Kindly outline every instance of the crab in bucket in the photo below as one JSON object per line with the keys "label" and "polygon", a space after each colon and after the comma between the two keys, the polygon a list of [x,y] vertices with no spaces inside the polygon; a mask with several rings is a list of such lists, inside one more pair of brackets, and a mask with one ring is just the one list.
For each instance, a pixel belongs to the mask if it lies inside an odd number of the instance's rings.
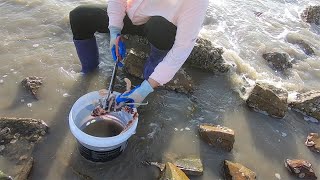
{"label": "crab in bucket", "polygon": [[[133,122],[135,120],[138,118],[138,114],[135,108],[134,108],[127,103],[128,104],[119,104],[118,106],[115,100],[116,98],[116,94],[112,93],[110,95],[108,99],[106,99],[108,94],[108,90],[104,89],[98,91],[100,96],[103,97],[97,101],[92,102],[95,106],[94,110],[91,112],[91,116],[95,117],[102,116],[103,116],[112,112],[119,112],[119,111],[131,114],[132,118],[128,123],[126,127],[123,132],[125,132],[127,128],[131,127],[130,126]],[[124,78],[124,80],[126,83],[126,90],[124,93],[130,92],[132,84],[130,80],[128,78]],[[102,105],[105,104],[105,106]]]}

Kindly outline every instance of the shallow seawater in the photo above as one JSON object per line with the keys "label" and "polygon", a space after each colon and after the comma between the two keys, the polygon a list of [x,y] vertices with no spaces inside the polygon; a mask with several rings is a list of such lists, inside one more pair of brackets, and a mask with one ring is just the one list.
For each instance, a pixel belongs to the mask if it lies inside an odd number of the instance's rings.
{"label": "shallow seawater", "polygon": [[[282,180],[293,179],[284,167],[284,160],[288,158],[302,158],[311,162],[319,178],[320,156],[308,150],[303,143],[310,132],[320,132],[319,124],[307,122],[301,114],[290,110],[284,119],[275,119],[250,110],[242,99],[247,95],[241,89],[250,90],[256,81],[265,81],[286,89],[291,93],[302,90],[316,90],[320,88],[320,43],[319,27],[304,23],[299,17],[304,8],[310,5],[320,4],[317,0],[295,1],[254,0],[242,1],[211,1],[201,35],[225,49],[224,59],[235,65],[230,74],[215,75],[194,69],[187,69],[194,80],[196,88],[194,94],[189,96],[159,89],[148,97],[149,105],[139,108],[139,123],[135,134],[131,137],[125,150],[118,158],[106,163],[93,163],[86,160],[78,153],[77,142],[69,130],[68,119],[69,112],[74,102],[84,94],[105,88],[107,79],[111,74],[113,63],[108,48],[109,36],[102,34],[97,34],[100,56],[99,71],[88,76],[79,76],[80,64],[73,43],[68,17],[69,11],[81,4],[102,3],[106,1],[83,1],[17,0],[5,1],[1,0],[0,5],[0,63],[0,115],[36,118],[44,120],[50,126],[50,132],[36,148],[33,154],[35,161],[30,177],[35,180],[52,179],[81,179],[81,174],[97,179],[138,179],[155,179],[159,173],[157,169],[143,165],[140,161],[162,161],[167,154],[174,153],[182,156],[199,155],[204,165],[204,174],[200,177],[189,177],[194,180],[203,180],[222,179],[221,170],[222,161],[226,159],[241,163],[255,171],[259,179],[277,179],[280,175]],[[209,146],[199,138],[197,128],[200,123],[212,123],[226,126],[235,130],[236,139],[233,151],[227,152]],[[262,58],[260,54],[274,50],[287,52],[294,63],[293,68],[286,75],[273,71]],[[31,97],[20,85],[22,78],[33,75],[44,77],[44,85],[39,92],[39,101]],[[308,56],[296,45],[288,43],[302,38],[311,45],[315,52],[314,56]],[[0,169],[10,171],[10,162],[0,156]],[[257,17],[254,12],[262,12],[261,16]]]}

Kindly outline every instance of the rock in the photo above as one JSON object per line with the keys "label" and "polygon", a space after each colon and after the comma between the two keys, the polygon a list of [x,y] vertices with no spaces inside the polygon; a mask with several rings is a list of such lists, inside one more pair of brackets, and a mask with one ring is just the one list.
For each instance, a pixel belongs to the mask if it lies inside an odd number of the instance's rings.
{"label": "rock", "polygon": [[38,98],[38,97],[37,93],[42,84],[43,84],[42,80],[43,78],[41,77],[31,76],[29,77],[25,77],[27,78],[23,79],[21,83],[23,87],[25,87],[37,100]]}
{"label": "rock", "polygon": [[35,142],[39,140],[39,137],[43,136],[43,133],[48,131],[48,126],[42,120],[38,120],[29,118],[16,118],[0,117],[0,138],[2,141],[0,145],[5,145],[9,143],[13,140],[15,139],[22,140],[22,139],[27,140],[30,142]]}
{"label": "rock", "polygon": [[[127,56],[124,68],[127,73],[133,76],[138,78],[143,79],[143,71],[144,63],[147,58],[147,54],[142,51],[136,51],[132,48]],[[181,69],[179,70],[171,81],[164,85],[164,88],[178,92],[188,94],[193,92],[194,90],[194,84],[191,78],[182,67]]]}
{"label": "rock", "polygon": [[14,179],[17,180],[24,180],[28,179],[28,177],[31,171],[33,164],[33,159],[31,156],[24,164],[21,169],[19,173]]}
{"label": "rock", "polygon": [[246,167],[238,163],[234,163],[227,160],[226,161],[225,159],[223,168],[224,172],[224,175],[226,180],[252,180],[256,179],[256,173]]}
{"label": "rock", "polygon": [[310,55],[314,55],[315,52],[314,51],[311,46],[304,41],[302,40],[298,40],[296,44],[306,53],[304,54]]}
{"label": "rock", "polygon": [[[203,174],[203,166],[200,158],[191,156],[189,157],[173,159],[171,160],[173,164],[181,170],[187,175],[195,176],[199,176]],[[144,161],[143,164],[150,165],[158,167],[161,172],[165,169],[165,164],[163,163],[147,161]]]}
{"label": "rock", "polygon": [[5,174],[0,170],[0,180],[12,180],[12,177]]}
{"label": "rock", "polygon": [[202,124],[199,128],[199,133],[202,139],[209,144],[216,147],[222,148],[228,151],[231,151],[233,147],[233,145],[235,141],[235,135],[233,130],[229,128],[217,125],[206,124]]}
{"label": "rock", "polygon": [[10,167],[14,173],[12,176],[15,177],[14,179],[22,180],[27,179],[32,167],[33,162],[32,153],[35,145],[48,131],[48,127],[42,120],[38,120],[29,118],[16,118],[0,117],[0,145],[5,147],[0,153],[1,156],[16,165],[12,166],[14,167]]}
{"label": "rock", "polygon": [[180,68],[178,72],[175,75],[173,79],[163,86],[167,89],[175,91],[181,93],[189,94],[194,92],[194,83],[192,79],[183,68]]}
{"label": "rock", "polygon": [[189,179],[183,171],[182,171],[174,165],[172,163],[168,162],[167,162],[165,166],[165,168],[160,178],[160,180],[189,180]]}
{"label": "rock", "polygon": [[320,6],[310,6],[304,10],[301,16],[303,20],[309,23],[313,23],[317,25],[320,25]]}
{"label": "rock", "polygon": [[294,109],[299,111],[318,120],[320,120],[320,91],[309,91],[309,92],[298,94],[296,100],[290,103],[289,106]]}
{"label": "rock", "polygon": [[308,136],[306,141],[305,144],[309,149],[315,152],[316,152],[320,153],[320,138],[318,133],[310,133]]}
{"label": "rock", "polygon": [[287,54],[285,53],[274,52],[270,53],[266,53],[261,56],[271,65],[271,67],[277,70],[283,71],[289,68],[292,68],[292,64],[289,60],[289,58]]}
{"label": "rock", "polygon": [[[194,47],[191,53],[187,59],[186,64],[206,71],[216,73],[221,72],[221,73],[229,71],[230,67],[225,61],[222,56],[223,52],[223,49],[221,48],[214,47],[212,43],[210,41],[200,37],[199,36]],[[133,48],[139,46],[142,50],[143,48],[144,53],[148,53],[149,50],[148,41],[146,38],[139,36],[125,35],[124,37],[126,45]],[[140,47],[144,45],[144,47]]]}
{"label": "rock", "polygon": [[301,179],[306,179],[310,180],[317,179],[317,178],[312,167],[311,163],[307,162],[309,161],[295,159],[293,160],[287,159],[285,162],[285,167],[293,174]]}
{"label": "rock", "polygon": [[187,59],[185,63],[193,67],[199,68],[199,69],[214,73],[221,72],[221,73],[228,72],[230,68],[230,65],[226,64],[226,63],[222,56],[223,52],[223,49],[214,47],[212,43],[208,40],[202,38],[198,38],[194,47],[191,53]]}
{"label": "rock", "polygon": [[189,157],[185,158],[177,159],[173,164],[180,169],[187,175],[190,175],[199,176],[203,174],[203,166],[200,158],[194,157]]}
{"label": "rock", "polygon": [[247,105],[255,110],[259,112],[267,113],[269,115],[273,117],[279,118],[283,118],[284,117],[286,113],[288,108],[287,101],[288,95],[287,91],[276,87],[272,85],[266,84],[257,83],[246,101]]}

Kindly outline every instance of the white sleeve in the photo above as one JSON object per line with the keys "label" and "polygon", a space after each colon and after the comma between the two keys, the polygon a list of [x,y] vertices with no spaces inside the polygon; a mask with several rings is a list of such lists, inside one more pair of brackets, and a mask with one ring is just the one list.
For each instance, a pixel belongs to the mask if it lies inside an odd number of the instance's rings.
{"label": "white sleeve", "polygon": [[121,29],[122,29],[124,24],[123,22],[124,16],[125,18],[126,12],[127,0],[108,0],[107,13],[108,13],[109,21],[109,27],[112,26],[117,27]]}
{"label": "white sleeve", "polygon": [[200,30],[201,30],[202,26],[205,16],[208,5],[208,0],[203,0],[199,1],[193,1],[192,5],[191,5],[180,14],[177,23],[177,30],[175,38],[175,41],[173,46],[166,56],[164,57],[163,61],[159,63],[150,77],[151,78],[156,81],[161,85],[165,84],[171,80],[184,63],[190,54],[194,46]]}

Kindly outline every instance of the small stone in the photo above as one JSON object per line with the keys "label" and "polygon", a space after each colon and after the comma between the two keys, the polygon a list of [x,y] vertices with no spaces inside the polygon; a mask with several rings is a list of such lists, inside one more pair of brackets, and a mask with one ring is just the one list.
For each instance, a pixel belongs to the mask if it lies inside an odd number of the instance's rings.
{"label": "small stone", "polygon": [[39,47],[39,44],[34,44],[33,47]]}
{"label": "small stone", "polygon": [[279,173],[275,173],[275,177],[280,180],[281,180],[281,175]]}
{"label": "small stone", "polygon": [[4,78],[8,76],[9,75],[3,75],[2,77]]}
{"label": "small stone", "polygon": [[29,107],[32,107],[32,103],[29,103],[28,102],[27,107],[31,108]]}
{"label": "small stone", "polygon": [[186,127],[185,130],[190,131],[190,128],[188,127]]}
{"label": "small stone", "polygon": [[71,96],[67,93],[64,93],[63,96],[64,97],[68,97]]}
{"label": "small stone", "polygon": [[178,128],[174,128],[174,131],[178,131]]}
{"label": "small stone", "polygon": [[298,177],[302,179],[314,180],[317,179],[317,178],[312,167],[311,163],[307,162],[309,161],[295,159],[293,160],[287,159],[285,162],[285,167],[293,174]]}
{"label": "small stone", "polygon": [[19,100],[22,102],[25,102],[25,100],[23,99]]}
{"label": "small stone", "polygon": [[3,84],[4,82],[4,80],[2,79],[0,79],[0,84]]}
{"label": "small stone", "polygon": [[17,139],[13,139],[9,142],[12,144],[16,143],[17,141]]}
{"label": "small stone", "polygon": [[14,69],[10,69],[10,71],[14,71]]}

